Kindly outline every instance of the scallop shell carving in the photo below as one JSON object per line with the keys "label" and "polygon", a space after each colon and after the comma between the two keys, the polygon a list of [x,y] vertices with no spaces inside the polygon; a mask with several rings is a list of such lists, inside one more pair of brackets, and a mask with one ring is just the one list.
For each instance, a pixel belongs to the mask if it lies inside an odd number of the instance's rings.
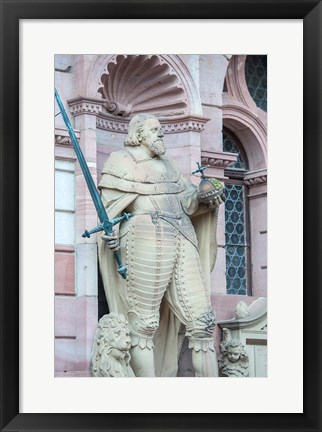
{"label": "scallop shell carving", "polygon": [[101,78],[101,86],[98,91],[107,102],[106,107],[108,112],[118,116],[128,117],[140,112],[146,112],[161,116],[173,116],[186,114],[188,110],[187,97],[182,84],[172,68],[166,63],[164,59],[156,55],[117,55],[106,66]]}

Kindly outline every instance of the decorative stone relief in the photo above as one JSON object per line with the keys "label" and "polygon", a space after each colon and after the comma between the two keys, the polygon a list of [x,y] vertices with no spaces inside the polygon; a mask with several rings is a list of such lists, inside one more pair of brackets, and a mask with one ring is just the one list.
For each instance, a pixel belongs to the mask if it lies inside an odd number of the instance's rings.
{"label": "decorative stone relief", "polygon": [[221,354],[218,358],[218,364],[222,375],[226,377],[247,377],[249,373],[249,359],[244,346],[240,340],[236,339],[231,339],[231,335],[228,329],[223,329],[224,339],[222,343],[220,344]]}
{"label": "decorative stone relief", "polygon": [[131,357],[129,351],[131,347],[131,339],[128,324],[123,315],[114,313],[109,313],[111,314],[104,315],[99,321],[95,336],[92,352],[91,369],[93,377],[134,377],[134,374],[129,364]]}
{"label": "decorative stone relief", "polygon": [[[71,140],[68,132],[66,129],[56,128],[55,129],[55,145],[70,146],[72,146]],[[80,132],[76,130],[74,130],[77,139],[81,138],[80,137]]]}
{"label": "decorative stone relief", "polygon": [[238,156],[234,153],[220,152],[211,152],[207,151],[209,152],[203,152],[201,156],[201,161],[202,165],[208,165],[211,167],[219,167],[226,168],[232,165],[236,162]]}
{"label": "decorative stone relief", "polygon": [[235,314],[236,319],[240,319],[245,318],[249,316],[249,311],[248,307],[246,303],[242,301],[239,301],[236,307]]}
{"label": "decorative stone relief", "polygon": [[[198,116],[185,116],[180,118],[172,119],[168,119],[164,120],[160,119],[163,131],[166,134],[173,134],[190,131],[201,132],[205,129],[205,125],[209,120],[209,118]],[[97,128],[114,132],[124,133],[128,133],[128,126],[129,122],[122,118],[119,119],[105,114],[101,112],[96,121]]]}
{"label": "decorative stone relief", "polygon": [[[228,320],[218,321],[219,326],[223,332],[223,341],[232,340],[237,340],[244,348],[249,360],[249,377],[267,377],[267,299],[262,296],[248,306],[243,301],[237,304],[234,318]],[[223,347],[227,352],[227,347]]]}
{"label": "decorative stone relief", "polygon": [[140,112],[150,112],[157,116],[174,116],[183,115],[188,113],[188,99],[186,95],[181,81],[169,64],[167,64],[161,56],[155,55],[115,55],[107,64],[101,76],[101,83],[98,91],[107,102],[106,107],[108,112],[124,117]]}
{"label": "decorative stone relief", "polygon": [[265,169],[261,170],[259,170],[247,173],[244,179],[244,183],[248,186],[253,186],[258,185],[267,184],[267,170]]}
{"label": "decorative stone relief", "polygon": [[95,99],[82,97],[79,97],[68,100],[68,105],[69,103],[71,113],[75,116],[77,115],[84,114],[88,114],[97,115],[102,112],[103,106],[103,105],[106,101],[99,99]]}

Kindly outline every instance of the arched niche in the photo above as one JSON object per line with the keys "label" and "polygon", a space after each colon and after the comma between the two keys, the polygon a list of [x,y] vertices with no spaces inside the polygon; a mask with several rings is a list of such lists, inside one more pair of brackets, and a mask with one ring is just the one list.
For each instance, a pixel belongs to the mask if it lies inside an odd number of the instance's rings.
{"label": "arched niche", "polygon": [[99,55],[93,63],[87,78],[86,91],[88,97],[107,99],[106,108],[110,114],[123,117],[129,117],[138,112],[150,112],[159,116],[175,118],[192,114],[197,115],[202,115],[200,98],[196,86],[188,69],[180,57],[176,55]]}

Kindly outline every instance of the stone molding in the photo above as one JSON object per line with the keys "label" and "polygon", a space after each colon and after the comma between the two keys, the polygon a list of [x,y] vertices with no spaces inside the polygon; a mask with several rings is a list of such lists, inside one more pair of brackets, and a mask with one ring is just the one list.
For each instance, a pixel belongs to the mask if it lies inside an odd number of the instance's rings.
{"label": "stone molding", "polygon": [[70,108],[70,112],[75,116],[83,114],[98,115],[102,113],[104,104],[107,102],[105,99],[90,98],[80,96],[76,98],[70,99],[67,101]]}
{"label": "stone molding", "polygon": [[[223,119],[234,119],[239,120],[243,117],[245,125],[247,125],[247,123],[251,123],[255,124],[260,131],[260,134],[266,138],[267,132],[267,127],[266,120],[262,114],[261,116],[258,112],[250,110],[247,106],[242,105],[242,104],[231,99],[223,96],[224,103],[222,107],[223,113]],[[247,126],[250,127],[250,125]]]}
{"label": "stone molding", "polygon": [[[68,100],[71,114],[75,116],[83,114],[96,115],[96,125],[98,129],[127,134],[128,128],[130,118],[124,118],[111,115],[106,113],[106,109],[107,99],[102,99],[79,97]],[[193,131],[201,133],[205,128],[206,123],[210,120],[210,118],[198,115],[185,115],[180,117],[175,116],[171,118],[165,117],[158,117],[163,128],[164,133],[168,134]]]}
{"label": "stone molding", "polygon": [[234,153],[222,152],[214,152],[206,151],[201,153],[201,164],[204,165],[209,165],[209,167],[216,168],[222,168],[224,169],[232,165],[236,162],[238,156]]}
{"label": "stone molding", "polygon": [[244,329],[251,326],[254,326],[265,321],[266,322],[258,327],[262,328],[267,322],[267,299],[263,297],[259,297],[258,299],[254,301],[251,305],[248,306],[248,315],[243,318],[236,318],[236,315],[234,318],[227,320],[222,320],[217,322],[218,326],[222,329],[226,328],[230,330],[235,330]]}
{"label": "stone molding", "polygon": [[253,110],[257,108],[256,104],[249,92],[245,76],[245,66],[247,55],[233,55],[229,61],[228,69],[226,77],[226,82],[228,94],[242,103]]}
{"label": "stone molding", "polygon": [[[201,133],[205,129],[205,125],[210,119],[206,117],[191,115],[170,119],[159,118],[162,127],[165,134],[179,133],[192,131]],[[97,128],[113,132],[117,132],[126,134],[128,130],[128,126],[130,119],[127,119],[111,117],[101,112],[97,117],[96,124]]]}
{"label": "stone molding", "polygon": [[252,187],[250,186],[262,185],[267,184],[267,170],[265,169],[261,169],[263,170],[258,170],[250,172],[249,172],[245,175],[244,182],[247,186]]}
{"label": "stone molding", "polygon": [[[72,146],[72,144],[68,131],[65,129],[59,128],[55,128],[55,145],[64,146]],[[80,139],[80,131],[74,129],[75,135],[78,140]]]}

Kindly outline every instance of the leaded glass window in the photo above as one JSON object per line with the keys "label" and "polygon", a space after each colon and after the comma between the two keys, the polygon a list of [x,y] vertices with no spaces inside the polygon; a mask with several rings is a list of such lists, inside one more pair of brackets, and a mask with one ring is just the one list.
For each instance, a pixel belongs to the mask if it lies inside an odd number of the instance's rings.
{"label": "leaded glass window", "polygon": [[247,275],[246,268],[246,259],[247,251],[245,227],[244,200],[244,187],[240,185],[232,185],[226,184],[225,220],[226,266],[226,271],[227,293],[232,294],[247,295],[247,283],[246,279]]}
{"label": "leaded glass window", "polygon": [[225,152],[236,153],[237,155],[237,161],[230,167],[233,168],[245,169],[245,164],[243,160],[242,159],[240,151],[233,136],[229,134],[226,130],[224,130],[223,135],[223,151]]}
{"label": "leaded glass window", "polygon": [[225,171],[225,175],[232,178],[225,182],[225,192],[226,196],[225,207],[225,244],[226,266],[226,276],[227,294],[240,295],[248,295],[248,273],[247,269],[248,261],[248,251],[246,217],[245,187],[242,179],[247,170],[247,159],[240,142],[234,134],[225,128],[223,132],[223,151],[237,154],[237,161]]}
{"label": "leaded glass window", "polygon": [[258,107],[267,112],[267,55],[248,55],[246,59],[245,68],[245,76],[248,89],[250,94]]}

